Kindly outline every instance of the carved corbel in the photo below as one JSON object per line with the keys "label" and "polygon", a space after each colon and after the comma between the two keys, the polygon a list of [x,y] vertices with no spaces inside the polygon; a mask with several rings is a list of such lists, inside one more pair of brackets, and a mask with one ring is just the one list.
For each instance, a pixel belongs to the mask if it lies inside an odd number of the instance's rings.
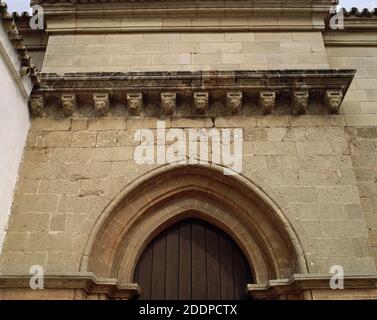
{"label": "carved corbel", "polygon": [[308,108],[309,102],[309,91],[305,90],[301,90],[303,91],[294,91],[292,95],[292,111],[294,115],[296,115],[305,114]]}
{"label": "carved corbel", "polygon": [[263,114],[270,114],[275,107],[276,101],[276,92],[272,91],[262,91],[264,92],[260,92],[259,102],[262,109]]}
{"label": "carved corbel", "polygon": [[19,32],[15,24],[12,26],[13,27],[9,29],[8,34],[11,40],[12,39],[17,39],[21,38],[22,39],[20,36]]}
{"label": "carved corbel", "polygon": [[343,100],[343,92],[340,90],[329,90],[327,91],[326,91],[324,99],[325,106],[328,108],[329,112],[330,113],[334,114],[339,112],[340,107]]}
{"label": "carved corbel", "polygon": [[40,75],[34,65],[31,65],[31,73],[30,75],[33,82],[34,83],[39,83],[40,81]]}
{"label": "carved corbel", "polygon": [[127,94],[127,101],[128,109],[132,115],[140,115],[142,114],[143,106],[143,94],[140,92],[136,93],[131,93]]}
{"label": "carved corbel", "polygon": [[34,95],[30,97],[29,102],[30,109],[32,116],[37,117],[42,117],[44,114],[44,103],[45,105],[44,97],[41,95]]}
{"label": "carved corbel", "polygon": [[194,105],[196,112],[200,114],[204,114],[207,111],[209,103],[209,93],[207,92],[194,92]]}
{"label": "carved corbel", "polygon": [[31,74],[31,68],[26,66],[21,66],[20,69],[20,75],[21,77],[30,76]]}
{"label": "carved corbel", "polygon": [[242,100],[243,96],[242,92],[228,92],[227,95],[227,105],[228,111],[229,109],[232,114],[238,113],[241,111],[242,105]]}
{"label": "carved corbel", "polygon": [[21,58],[21,61],[22,65],[27,66],[29,66],[31,63],[31,56],[27,55],[19,57]]}
{"label": "carved corbel", "polygon": [[107,115],[108,112],[110,108],[110,101],[109,94],[103,93],[98,93],[93,95],[94,104],[94,108],[95,112],[97,115],[102,116]]}
{"label": "carved corbel", "polygon": [[161,95],[161,114],[164,116],[168,116],[173,114],[176,108],[176,100],[177,96],[175,92],[162,92]]}
{"label": "carved corbel", "polygon": [[11,32],[16,26],[16,25],[13,20],[11,16],[7,17],[2,19],[4,20],[2,21],[4,29],[8,32]]}
{"label": "carved corbel", "polygon": [[65,116],[67,117],[72,115],[74,110],[77,106],[77,99],[75,94],[62,94],[61,98],[61,102],[64,115]]}
{"label": "carved corbel", "polygon": [[[24,46],[19,47],[15,48],[17,49],[17,52],[20,58],[23,59],[25,57],[27,57],[27,48]],[[25,62],[29,62],[31,61],[27,61]]]}
{"label": "carved corbel", "polygon": [[19,48],[23,46],[23,41],[21,37],[16,37],[18,38],[14,38],[10,39],[11,42],[13,47],[15,48]]}

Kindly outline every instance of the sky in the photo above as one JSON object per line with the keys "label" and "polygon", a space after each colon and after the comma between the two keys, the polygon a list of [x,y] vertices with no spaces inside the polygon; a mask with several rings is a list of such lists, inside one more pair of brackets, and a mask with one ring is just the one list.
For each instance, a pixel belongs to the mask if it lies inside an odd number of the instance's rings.
{"label": "sky", "polygon": [[[366,8],[373,8],[377,7],[377,0],[340,0],[340,4],[342,7],[349,8],[353,7]],[[8,5],[8,11],[11,12],[17,11],[20,12],[24,11],[28,11],[29,7],[30,0],[5,0],[5,1]]]}

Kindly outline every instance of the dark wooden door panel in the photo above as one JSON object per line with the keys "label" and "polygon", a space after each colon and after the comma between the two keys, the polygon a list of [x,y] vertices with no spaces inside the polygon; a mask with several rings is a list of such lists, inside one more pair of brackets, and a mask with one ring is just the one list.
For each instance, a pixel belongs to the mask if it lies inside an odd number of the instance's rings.
{"label": "dark wooden door panel", "polygon": [[155,300],[165,296],[166,268],[166,232],[164,232],[155,239],[153,249],[153,255],[152,276],[152,280],[151,299]]}
{"label": "dark wooden door panel", "polygon": [[143,299],[147,299],[147,300],[151,299],[151,295],[152,275],[152,270],[153,246],[148,246],[146,250],[144,252],[142,256],[142,259],[140,259],[135,271],[135,277],[137,274],[138,278],[134,280],[138,283],[143,283]]}
{"label": "dark wooden door panel", "polygon": [[220,270],[221,300],[230,300],[234,299],[234,285],[233,276],[234,276],[233,272],[232,249],[232,242],[226,241],[229,240],[221,235],[219,238],[219,247],[220,257],[219,262],[220,266]]}
{"label": "dark wooden door panel", "polygon": [[183,221],[177,226],[180,230],[180,239],[179,262],[179,270],[176,271],[179,273],[179,299],[184,300],[191,300],[191,221]]}
{"label": "dark wooden door panel", "polygon": [[192,264],[192,271],[191,269],[192,277],[192,300],[202,300],[207,298],[207,285],[206,262],[205,234],[205,228],[199,223],[193,223],[192,226]]}
{"label": "dark wooden door panel", "polygon": [[166,271],[165,294],[165,298],[168,300],[177,300],[179,297],[178,293],[179,285],[179,250],[180,228],[174,228],[169,230],[167,234],[167,240],[166,263]]}
{"label": "dark wooden door panel", "polygon": [[219,241],[218,234],[211,228],[206,229],[206,245],[207,253],[206,251],[207,259],[207,294],[209,300],[221,300],[220,281],[220,275],[219,252]]}
{"label": "dark wooden door panel", "polygon": [[142,291],[139,299],[147,300],[151,299],[166,300],[184,299],[189,300],[204,300],[208,299],[215,300],[238,300],[246,298],[246,284],[252,282],[252,277],[248,263],[242,252],[231,238],[221,230],[216,227],[197,219],[187,219],[176,224],[161,233],[150,243],[141,257],[135,270],[134,281],[139,283]]}

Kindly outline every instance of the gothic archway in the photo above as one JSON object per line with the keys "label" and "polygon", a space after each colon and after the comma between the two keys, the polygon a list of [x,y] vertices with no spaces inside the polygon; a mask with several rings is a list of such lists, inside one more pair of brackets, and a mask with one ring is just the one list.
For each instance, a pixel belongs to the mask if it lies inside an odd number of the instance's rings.
{"label": "gothic archway", "polygon": [[93,230],[83,257],[81,270],[92,272],[99,277],[117,279],[122,283],[132,283],[134,279],[134,272],[140,257],[150,242],[162,231],[182,220],[189,218],[198,218],[219,228],[229,235],[243,252],[252,271],[254,283],[263,285],[270,280],[290,278],[294,273],[307,273],[306,262],[300,244],[294,231],[277,204],[257,186],[242,176],[224,176],[222,169],[212,164],[194,166],[172,165],[159,168],[144,176],[120,193],[118,197],[97,222]]}
{"label": "gothic archway", "polygon": [[169,227],[152,240],[142,254],[135,269],[134,282],[139,284],[141,291],[139,299],[144,300],[240,300],[247,298],[246,285],[253,282],[250,267],[242,251],[229,235],[220,229],[202,220],[190,218],[180,221]]}

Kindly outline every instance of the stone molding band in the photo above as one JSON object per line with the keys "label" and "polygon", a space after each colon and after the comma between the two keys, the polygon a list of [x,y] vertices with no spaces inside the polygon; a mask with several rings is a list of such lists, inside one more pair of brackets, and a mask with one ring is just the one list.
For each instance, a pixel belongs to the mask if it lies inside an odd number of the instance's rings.
{"label": "stone molding band", "polygon": [[67,73],[63,75],[53,74],[41,74],[41,83],[36,84],[30,98],[30,108],[33,116],[43,117],[50,106],[58,106],[62,112],[62,116],[67,117],[72,116],[74,112],[85,105],[92,105],[93,114],[104,117],[114,105],[121,103],[127,111],[129,116],[144,116],[144,110],[147,105],[159,110],[155,115],[167,116],[174,115],[178,105],[186,104],[192,106],[189,116],[207,115],[213,103],[220,102],[224,107],[224,115],[240,114],[246,102],[256,104],[260,114],[268,114],[272,113],[283,104],[291,106],[285,111],[278,111],[296,115],[313,112],[310,109],[311,98],[320,97],[319,104],[324,107],[320,114],[337,113],[355,74],[355,70],[278,70],[274,71],[247,71],[157,72],[103,73]]}
{"label": "stone molding band", "polygon": [[[55,289],[80,289],[84,291],[89,295],[103,295],[110,299],[132,299],[140,293],[140,289],[138,284],[120,284],[117,279],[106,279],[98,278],[92,273],[77,273],[75,274],[52,274],[44,275],[44,290]],[[31,291],[30,284],[31,275],[0,275],[0,292],[4,290],[20,289],[29,290]]]}
{"label": "stone molding band", "polygon": [[[123,284],[119,283],[116,279],[106,279],[98,278],[92,273],[75,273],[71,274],[46,274],[44,277],[44,290],[34,290],[30,289],[30,283],[31,275],[0,275],[0,293],[5,292],[10,293],[15,289],[19,294],[21,289],[24,295],[31,292],[38,294],[44,291],[55,290],[82,290],[88,295],[95,295],[99,298],[123,300],[128,300],[137,297],[140,293],[140,289],[137,283]],[[311,292],[316,291],[326,291],[334,294],[334,299],[338,295],[342,296],[345,291],[360,290],[360,289],[370,291],[372,296],[376,294],[377,286],[377,275],[346,275],[344,278],[344,290],[331,290],[329,286],[330,275],[321,275],[295,274],[289,279],[270,280],[267,284],[247,284],[247,290],[248,294],[255,299],[283,299],[288,297],[294,297],[298,298],[302,296],[307,299],[311,299]],[[52,292],[49,296],[50,299],[57,299]]]}
{"label": "stone molding band", "polygon": [[342,292],[347,290],[369,289],[375,291],[377,288],[377,275],[349,275],[344,277],[344,290],[332,290],[330,287],[330,275],[318,275],[296,274],[289,279],[270,280],[267,284],[249,284],[247,288],[249,295],[258,300],[261,299],[277,299],[283,296],[295,296],[297,297],[301,294],[305,294],[305,291],[321,290],[334,293],[336,299],[337,294],[342,295]]}
{"label": "stone molding band", "polygon": [[[84,4],[109,3],[139,3],[168,2],[187,3],[192,6],[192,1],[188,0],[123,0],[63,0],[31,0],[31,4],[33,5],[37,4],[50,5],[72,4],[73,5]],[[252,1],[239,1],[246,3],[250,6],[257,7],[276,7],[277,5],[287,7],[295,7],[297,4],[297,0],[285,0],[283,4],[281,0],[254,0]],[[333,0],[300,0],[301,4],[301,7],[311,7],[321,6],[325,7],[337,4],[337,1]],[[211,1],[202,1],[204,2],[211,2]],[[213,3],[217,0],[212,0]],[[196,1],[200,3],[201,1]],[[223,6],[223,4],[220,5]]]}
{"label": "stone molding band", "polygon": [[[270,30],[274,28],[288,30],[323,30],[325,26],[324,21],[329,14],[331,5],[335,4],[336,0],[257,0],[219,1],[215,0],[203,1],[171,0],[47,0],[33,0],[32,4],[43,5],[49,33],[58,33],[62,31],[49,24],[49,18],[64,17],[82,18],[95,17],[123,18],[128,17],[149,19],[159,17],[163,18],[174,17],[196,18],[206,16],[224,18],[221,28],[210,25],[206,26],[200,23],[199,27],[206,31],[213,30],[224,31],[224,27],[228,30]],[[180,28],[175,25],[159,28],[148,23],[137,28],[115,28],[119,33],[127,30],[148,32],[149,31],[197,30],[199,28],[191,27]],[[245,18],[252,17],[271,17],[272,28],[261,21],[257,23],[252,19],[245,25],[239,25],[239,21],[235,23],[241,16]],[[308,18],[306,23],[300,24],[286,24],[285,20],[281,23],[277,21],[276,17],[299,16]],[[76,26],[65,30],[65,32],[90,32],[91,28]],[[108,32],[112,29],[99,26],[96,31],[104,30]]]}

